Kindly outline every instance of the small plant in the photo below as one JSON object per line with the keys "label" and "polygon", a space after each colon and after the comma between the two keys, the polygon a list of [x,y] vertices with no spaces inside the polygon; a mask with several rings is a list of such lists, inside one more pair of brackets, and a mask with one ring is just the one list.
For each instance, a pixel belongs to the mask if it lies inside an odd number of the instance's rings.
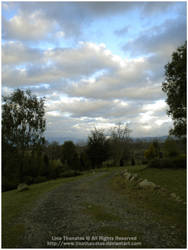
{"label": "small plant", "polygon": [[34,178],[34,183],[39,183],[47,181],[47,178],[44,176],[38,176]]}

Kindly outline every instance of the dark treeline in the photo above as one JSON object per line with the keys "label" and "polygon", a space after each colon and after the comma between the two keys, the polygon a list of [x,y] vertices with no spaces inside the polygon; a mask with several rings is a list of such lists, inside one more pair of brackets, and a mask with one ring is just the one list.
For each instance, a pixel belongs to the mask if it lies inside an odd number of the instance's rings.
{"label": "dark treeline", "polygon": [[[125,125],[120,124],[107,131],[99,129],[95,129],[91,131],[86,143],[79,144],[75,144],[71,141],[66,141],[61,145],[56,142],[48,143],[47,141],[38,147],[31,147],[27,149],[23,157],[22,153],[14,147],[9,146],[3,154],[3,170],[2,174],[3,178],[3,191],[10,190],[16,188],[20,181],[29,184],[37,183],[61,177],[69,177],[79,175],[84,171],[86,171],[97,168],[106,167],[125,166],[129,165],[148,164],[152,167],[160,167],[159,161],[165,160],[166,167],[168,167],[167,160],[174,159],[179,159],[179,167],[182,157],[185,159],[185,145],[182,140],[172,138],[172,137],[167,138],[165,142],[156,141],[150,142],[139,139],[135,140],[132,140],[129,135],[130,131]],[[20,177],[20,162],[23,166],[21,180]]]}

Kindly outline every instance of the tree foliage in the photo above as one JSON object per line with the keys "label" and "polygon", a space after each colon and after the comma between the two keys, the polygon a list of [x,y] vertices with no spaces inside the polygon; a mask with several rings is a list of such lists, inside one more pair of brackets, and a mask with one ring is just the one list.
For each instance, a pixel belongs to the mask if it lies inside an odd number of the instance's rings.
{"label": "tree foliage", "polygon": [[63,164],[67,164],[71,169],[79,170],[80,166],[78,155],[77,153],[75,144],[71,141],[65,141],[62,147],[62,155],[61,160]]}
{"label": "tree foliage", "polygon": [[92,165],[92,168],[99,167],[102,163],[104,161],[108,158],[109,152],[109,142],[106,137],[103,130],[101,129],[97,129],[95,128],[91,133],[89,137],[88,138],[87,153]]}
{"label": "tree foliage", "polygon": [[148,149],[144,152],[144,155],[147,160],[150,160],[156,158],[160,158],[160,147],[158,141],[153,141],[150,145]]}
{"label": "tree foliage", "polygon": [[42,142],[44,139],[42,136],[45,130],[46,122],[44,118],[45,111],[44,108],[44,98],[39,99],[34,95],[32,95],[30,90],[23,91],[17,88],[10,96],[3,96],[2,113],[2,135],[3,143],[11,145],[22,150],[28,147],[28,146],[35,145]]}
{"label": "tree foliage", "polygon": [[[44,141],[43,133],[45,130],[46,122],[44,118],[45,111],[44,108],[44,98],[39,99],[28,90],[24,91],[17,89],[11,95],[3,97],[2,112],[2,135],[3,157],[3,172],[6,172],[7,177],[14,169],[17,175],[19,175],[20,181],[23,181],[25,155],[26,151],[37,146],[42,144]],[[12,162],[18,158],[18,159],[13,165]],[[18,166],[15,168],[16,164]]]}
{"label": "tree foliage", "polygon": [[167,99],[166,101],[169,106],[169,110],[167,111],[168,115],[172,116],[172,118],[174,121],[174,128],[170,130],[170,134],[174,134],[176,136],[182,136],[186,134],[186,56],[187,46],[185,41],[185,44],[177,49],[172,55],[172,60],[166,65],[165,66],[165,80],[162,85],[162,89],[167,95]]}
{"label": "tree foliage", "polygon": [[130,158],[131,152],[130,141],[130,134],[131,130],[125,125],[121,124],[123,123],[118,123],[117,125],[111,128],[110,139],[111,155],[113,159],[115,165],[119,166],[120,165],[124,165],[124,161],[126,161]]}

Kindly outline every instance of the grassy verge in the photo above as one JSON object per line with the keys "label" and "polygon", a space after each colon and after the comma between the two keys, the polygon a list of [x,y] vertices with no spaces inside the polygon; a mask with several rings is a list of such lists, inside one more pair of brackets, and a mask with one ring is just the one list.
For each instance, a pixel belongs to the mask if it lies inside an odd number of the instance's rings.
{"label": "grassy verge", "polygon": [[180,241],[185,240],[186,232],[186,205],[183,204],[170,199],[168,194],[175,191],[180,197],[185,198],[186,188],[186,171],[182,169],[178,170],[166,169],[162,170],[156,169],[149,169],[143,166],[136,166],[134,167],[128,167],[129,172],[138,173],[139,177],[147,179],[167,189],[167,192],[162,192],[158,190],[154,191],[144,190],[138,189],[138,187],[134,185],[129,182],[125,181],[124,177],[119,175],[114,178],[112,182],[112,186],[116,191],[121,193],[125,195],[131,202],[135,203],[138,207],[146,209],[152,213],[154,219],[173,227],[177,229],[178,227],[178,234]]}
{"label": "grassy verge", "polygon": [[15,247],[20,241],[23,236],[25,228],[23,223],[17,223],[16,221],[19,216],[25,211],[31,210],[34,205],[34,202],[38,200],[41,196],[55,188],[62,183],[69,182],[87,175],[92,174],[88,172],[85,175],[81,176],[67,178],[63,178],[55,180],[48,181],[43,183],[35,184],[31,185],[29,191],[19,192],[16,190],[14,190],[2,193],[2,243],[3,247],[10,247],[8,248]]}
{"label": "grassy verge", "polygon": [[161,186],[165,188],[170,192],[173,192],[180,196],[185,202],[186,198],[186,170],[184,169],[163,169],[149,168],[145,166],[141,165],[142,166],[132,166],[127,168],[129,172],[138,173],[141,178],[150,180],[156,184]]}

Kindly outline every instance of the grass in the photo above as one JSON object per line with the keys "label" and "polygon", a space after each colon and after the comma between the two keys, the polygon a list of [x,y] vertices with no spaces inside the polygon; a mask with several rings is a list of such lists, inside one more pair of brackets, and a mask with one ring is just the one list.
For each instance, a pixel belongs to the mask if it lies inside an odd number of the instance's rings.
{"label": "grass", "polygon": [[120,219],[121,218],[116,215],[110,212],[107,212],[107,209],[101,206],[93,204],[85,203],[84,206],[85,207],[83,211],[85,214],[89,214],[90,215],[97,221],[119,221]]}
{"label": "grass", "polygon": [[156,169],[150,169],[145,166],[132,166],[127,168],[129,172],[138,173],[139,177],[145,179],[145,178],[167,189],[167,192],[144,190],[138,189],[138,187],[134,185],[129,182],[126,182],[123,176],[116,176],[112,181],[112,186],[116,191],[121,193],[125,195],[130,201],[130,202],[135,203],[138,207],[146,209],[152,213],[154,220],[157,220],[168,225],[174,226],[179,229],[179,235],[180,241],[185,240],[186,232],[186,205],[173,200],[169,198],[169,193],[174,192],[181,196],[179,197],[185,198],[186,190],[186,169],[173,170],[175,169],[162,169],[164,170]]}
{"label": "grass", "polygon": [[[2,193],[2,246],[5,247],[10,247],[8,248],[14,247],[19,244],[24,233],[25,229],[24,224],[19,222],[17,223],[14,221],[23,213],[21,212],[30,210],[34,206],[34,202],[47,192],[53,189],[62,183],[69,182],[75,179],[82,178],[82,174],[81,176],[66,178],[62,178],[45,182],[43,183],[35,184],[31,185],[29,191],[19,192],[16,190],[14,190]],[[84,175],[91,175],[89,172]]]}
{"label": "grass", "polygon": [[132,166],[127,168],[129,172],[133,172],[133,173],[137,172],[141,178],[150,180],[151,181],[165,188],[171,192],[173,192],[180,196],[185,202],[186,198],[186,170],[184,169],[162,169],[150,168],[140,165],[142,166]]}

